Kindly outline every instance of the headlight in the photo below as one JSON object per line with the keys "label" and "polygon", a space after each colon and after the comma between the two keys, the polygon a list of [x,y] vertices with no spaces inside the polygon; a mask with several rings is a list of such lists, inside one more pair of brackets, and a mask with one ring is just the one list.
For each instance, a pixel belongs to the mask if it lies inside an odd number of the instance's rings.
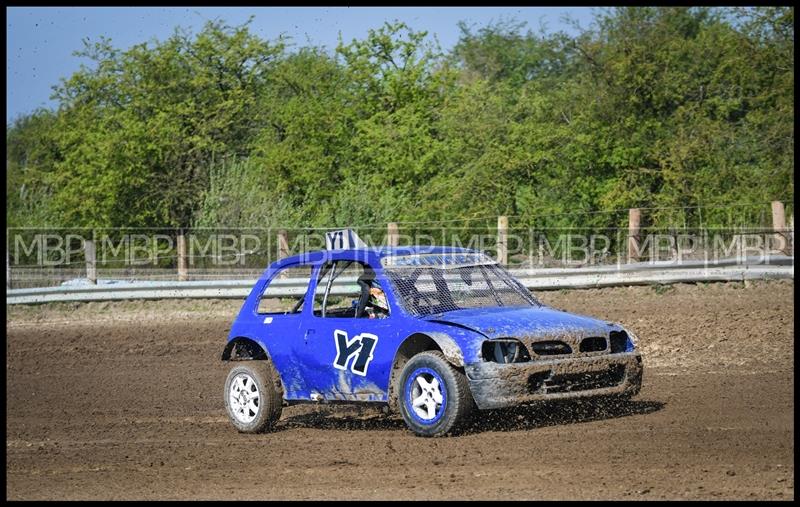
{"label": "headlight", "polygon": [[612,354],[632,351],[636,348],[638,341],[637,337],[629,331],[624,328],[618,331],[611,331],[609,338],[610,338],[610,349]]}
{"label": "headlight", "polygon": [[638,338],[632,331],[625,329],[626,333],[627,332],[630,343],[630,347],[626,347],[626,351],[631,351],[635,350],[638,346],[638,342],[639,342]]}
{"label": "headlight", "polygon": [[526,348],[519,340],[513,339],[497,339],[483,342],[482,349],[483,360],[504,364],[527,361],[531,359]]}

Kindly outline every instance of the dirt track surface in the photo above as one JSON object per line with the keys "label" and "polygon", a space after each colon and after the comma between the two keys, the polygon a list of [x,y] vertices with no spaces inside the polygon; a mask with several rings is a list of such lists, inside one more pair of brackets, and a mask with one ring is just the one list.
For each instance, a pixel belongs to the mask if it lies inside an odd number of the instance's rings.
{"label": "dirt track surface", "polygon": [[646,287],[539,293],[551,306],[621,322],[639,334],[645,369],[642,392],[631,403],[602,407],[573,402],[483,413],[463,435],[433,439],[414,437],[399,418],[370,409],[305,405],[286,408],[275,432],[259,435],[238,435],[223,412],[222,386],[229,367],[218,359],[238,302],[100,303],[7,309],[7,490],[8,499],[662,499],[794,499],[794,348],[793,282],[781,281],[744,286],[737,284],[679,285],[662,292]]}

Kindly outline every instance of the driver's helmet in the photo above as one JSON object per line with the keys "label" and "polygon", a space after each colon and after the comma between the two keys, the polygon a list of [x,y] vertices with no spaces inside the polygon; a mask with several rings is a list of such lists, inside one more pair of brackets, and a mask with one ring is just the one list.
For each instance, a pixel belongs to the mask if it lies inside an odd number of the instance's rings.
{"label": "driver's helmet", "polygon": [[380,308],[384,310],[388,311],[388,305],[385,293],[383,291],[380,287],[370,287],[370,293],[369,302],[372,306]]}

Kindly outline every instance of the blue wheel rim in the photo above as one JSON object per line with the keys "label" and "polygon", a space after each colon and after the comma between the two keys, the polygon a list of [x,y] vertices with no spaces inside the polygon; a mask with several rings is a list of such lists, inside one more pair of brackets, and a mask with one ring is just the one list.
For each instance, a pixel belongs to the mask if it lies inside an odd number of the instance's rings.
{"label": "blue wheel rim", "polygon": [[[414,370],[408,377],[405,384],[404,395],[404,400],[407,411],[411,418],[421,425],[432,425],[438,422],[444,415],[447,405],[447,393],[446,386],[442,378],[437,372],[430,368],[422,367]],[[415,410],[414,400],[425,394],[421,384],[426,384],[432,385],[434,378],[438,384],[438,391],[441,395],[442,400],[441,403],[435,402],[436,409],[433,418],[423,417]],[[422,378],[423,382],[421,383],[416,379]]]}

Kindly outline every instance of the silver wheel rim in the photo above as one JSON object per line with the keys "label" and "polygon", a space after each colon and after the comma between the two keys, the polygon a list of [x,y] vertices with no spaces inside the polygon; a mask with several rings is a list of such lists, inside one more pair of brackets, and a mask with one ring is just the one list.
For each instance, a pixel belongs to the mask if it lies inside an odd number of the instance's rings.
{"label": "silver wheel rim", "polygon": [[430,382],[424,378],[421,373],[416,378],[412,388],[412,408],[419,418],[423,420],[430,420],[436,417],[437,412],[443,403],[443,398],[439,381],[433,376]]}
{"label": "silver wheel rim", "polygon": [[260,407],[260,394],[255,381],[251,376],[245,373],[240,373],[236,375],[231,383],[229,391],[229,404],[233,417],[238,421],[246,424],[252,422],[258,414]]}

